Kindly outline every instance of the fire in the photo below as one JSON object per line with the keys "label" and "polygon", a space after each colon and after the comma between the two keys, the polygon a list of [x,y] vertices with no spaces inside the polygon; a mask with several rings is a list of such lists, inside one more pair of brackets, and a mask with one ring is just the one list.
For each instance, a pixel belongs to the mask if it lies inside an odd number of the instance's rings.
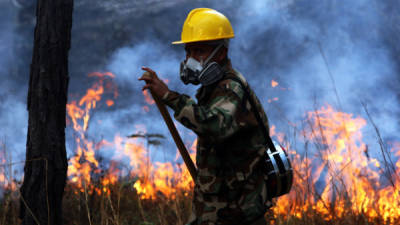
{"label": "fire", "polygon": [[[159,162],[151,163],[148,152],[149,148],[144,147],[143,143],[136,139],[126,138],[116,134],[113,141],[102,140],[96,143],[87,139],[87,132],[89,124],[91,111],[94,110],[101,100],[105,93],[114,93],[114,99],[118,96],[116,87],[111,80],[116,76],[109,72],[103,73],[96,72],[88,75],[91,77],[96,77],[99,79],[86,93],[79,101],[71,101],[67,106],[68,117],[72,124],[76,136],[75,140],[77,147],[75,150],[75,155],[69,160],[68,175],[70,182],[76,185],[81,192],[87,191],[99,194],[105,193],[110,194],[109,186],[118,182],[122,175],[127,176],[136,181],[133,185],[141,199],[155,199],[161,196],[169,198],[174,198],[178,192],[182,192],[186,194],[194,187],[189,172],[178,165],[174,165],[170,162],[163,163]],[[101,166],[97,156],[100,149],[107,149],[113,151],[114,155],[108,169],[103,169],[107,166]],[[144,91],[145,98],[148,104],[155,104],[148,92]],[[140,130],[139,137],[145,137],[145,133],[141,132],[146,128],[142,125],[136,125],[137,130]],[[120,168],[122,164],[127,161],[129,164],[129,171],[125,171]],[[109,99],[105,102],[108,107],[114,106],[114,100]]]}
{"label": "fire", "polygon": [[169,84],[169,79],[162,79],[163,82],[167,84]]}
{"label": "fire", "polygon": [[273,87],[273,88],[279,85],[279,83],[277,81],[273,80],[271,80],[271,87]]}
{"label": "fire", "polygon": [[98,72],[94,72],[87,75],[90,77],[95,77],[104,78],[106,77],[115,78],[115,75],[110,72],[106,72],[102,73]]}
{"label": "fire", "polygon": [[112,100],[107,100],[106,103],[108,107],[110,107],[114,105],[114,101]]}
{"label": "fire", "polygon": [[274,101],[278,101],[280,99],[277,97],[273,97],[275,98],[269,99],[268,98],[267,102],[270,103]]}
{"label": "fire", "polygon": [[[307,140],[315,144],[318,153],[309,157],[302,157],[291,150],[292,159],[295,173],[293,190],[287,195],[279,198],[273,210],[276,215],[286,216],[290,215],[301,218],[316,212],[326,220],[341,218],[348,214],[362,215],[370,221],[380,218],[391,223],[400,217],[400,180],[394,176],[395,185],[393,186],[383,180],[380,165],[377,159],[367,157],[366,152],[367,146],[363,143],[361,130],[366,124],[365,119],[341,112],[335,111],[330,105],[317,111],[308,113],[308,120],[311,128],[305,130],[304,135]],[[399,166],[395,174],[400,172]]]}
{"label": "fire", "polygon": [[[99,191],[92,188],[93,184],[91,182],[93,174],[98,174],[102,171],[99,168],[99,163],[95,156],[96,154],[94,146],[95,146],[94,142],[90,141],[86,138],[90,117],[91,110],[95,109],[98,101],[100,101],[105,91],[104,83],[108,85],[107,92],[114,91],[114,97],[115,95],[116,86],[105,79],[108,77],[113,78],[116,76],[108,72],[104,73],[97,72],[89,74],[89,77],[99,77],[100,79],[89,88],[86,93],[79,101],[79,103],[73,101],[67,104],[66,108],[68,117],[72,122],[76,137],[75,139],[77,147],[75,154],[69,161],[68,172],[68,177],[70,177],[71,182],[76,184],[80,191],[83,191],[89,188],[90,191]],[[106,103],[109,107],[113,104]]]}
{"label": "fire", "polygon": [[143,93],[145,97],[145,101],[149,104],[151,105],[155,103],[155,102],[150,95],[147,89],[143,91]]}
{"label": "fire", "polygon": [[[306,120],[307,127],[303,129],[301,136],[306,144],[305,153],[301,155],[296,152],[289,143],[285,143],[285,136],[277,131],[275,126],[271,126],[270,132],[280,143],[284,144],[291,158],[295,176],[292,191],[288,194],[277,199],[272,210],[276,218],[312,218],[316,215],[327,221],[344,218],[348,215],[357,215],[371,222],[380,220],[390,223],[400,220],[400,178],[400,161],[393,163],[395,172],[385,176],[385,166],[378,160],[369,155],[368,145],[363,142],[362,130],[367,124],[366,120],[348,113],[339,112],[329,105],[312,112],[308,112]],[[134,125],[136,134],[129,138],[116,134],[113,140],[102,140],[96,143],[87,139],[87,131],[90,119],[90,113],[96,106],[101,104],[101,100],[110,90],[110,83],[114,76],[110,74],[93,73],[91,77],[96,77],[100,80],[78,101],[71,101],[67,106],[69,120],[76,134],[76,144],[75,155],[70,159],[68,173],[71,182],[75,184],[82,192],[86,190],[99,194],[110,194],[109,186],[118,182],[121,177],[128,177],[134,182],[132,186],[136,191],[141,199],[174,199],[180,192],[187,196],[193,188],[194,184],[187,169],[182,165],[175,162],[153,162],[149,155],[152,150],[146,126],[138,124]],[[98,153],[100,149],[114,152],[111,161],[106,166],[98,160]],[[400,143],[393,143],[391,151],[395,157],[400,157]],[[155,104],[146,90],[143,94],[147,104]],[[196,140],[190,148],[191,157],[195,158]],[[114,100],[110,99],[113,104],[105,102],[108,107],[115,105]],[[143,106],[143,110],[148,111],[150,106]],[[113,88],[114,98],[118,96]],[[181,159],[177,152],[176,160]]]}
{"label": "fire", "polygon": [[274,88],[278,86],[279,85],[278,91],[279,90],[283,91],[290,90],[291,90],[291,88],[283,87],[276,81],[275,80],[271,80],[271,83],[270,84],[272,88]]}
{"label": "fire", "polygon": [[15,179],[13,177],[12,165],[13,165],[11,156],[7,151],[6,145],[0,141],[0,188],[1,190],[12,191],[16,191],[17,189],[17,183]]}
{"label": "fire", "polygon": [[[130,173],[132,177],[138,178],[133,187],[135,188],[141,199],[155,199],[161,195],[170,198],[174,199],[179,192],[187,193],[190,192],[193,185],[190,174],[186,168],[184,169],[180,166],[176,164],[174,165],[169,162],[157,162],[153,163],[149,162],[148,149],[144,148],[144,146],[136,141],[129,140],[125,140],[125,145],[117,145],[117,151],[123,156],[129,158],[130,165],[132,169]],[[119,137],[121,143],[122,138]]]}
{"label": "fire", "polygon": [[148,106],[143,106],[142,109],[144,112],[149,112],[150,110]]}

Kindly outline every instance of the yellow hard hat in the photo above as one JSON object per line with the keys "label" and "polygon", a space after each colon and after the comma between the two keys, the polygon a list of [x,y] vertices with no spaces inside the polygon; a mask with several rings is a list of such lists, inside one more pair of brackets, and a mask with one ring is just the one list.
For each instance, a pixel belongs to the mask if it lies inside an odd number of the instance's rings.
{"label": "yellow hard hat", "polygon": [[188,15],[183,25],[181,36],[181,40],[179,41],[172,42],[172,44],[180,44],[193,42],[206,41],[216,40],[221,39],[233,38],[234,34],[233,29],[228,19],[221,13],[213,9],[207,8],[196,8],[191,11]]}

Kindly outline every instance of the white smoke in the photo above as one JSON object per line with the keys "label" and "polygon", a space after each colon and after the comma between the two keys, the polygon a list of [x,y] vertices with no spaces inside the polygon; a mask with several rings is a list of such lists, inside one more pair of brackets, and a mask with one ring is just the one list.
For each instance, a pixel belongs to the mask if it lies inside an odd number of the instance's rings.
{"label": "white smoke", "polygon": [[[289,1],[282,7],[278,7],[269,1],[245,1],[238,9],[233,26],[236,32],[236,36],[232,43],[231,53],[234,65],[243,72],[262,100],[272,122],[279,121],[283,111],[285,117],[294,122],[301,120],[305,112],[314,110],[315,106],[327,104],[333,105],[336,109],[366,118],[361,102],[367,103],[368,108],[374,110],[372,116],[386,138],[393,138],[399,129],[397,121],[400,110],[398,102],[395,98],[396,93],[385,87],[385,82],[392,80],[398,82],[395,60],[389,51],[390,46],[385,45],[381,29],[385,26],[392,26],[383,21],[385,10],[380,1],[371,1],[359,0],[344,3],[335,1]],[[283,92],[278,92],[268,86],[272,78],[291,90]],[[266,100],[277,95],[280,99],[275,105],[284,110],[277,111],[273,104],[268,104]],[[366,134],[373,133],[373,126],[363,129]],[[376,142],[375,136],[369,135],[370,141]]]}
{"label": "white smoke", "polygon": [[[26,85],[22,84],[19,87],[13,79],[15,76],[15,60],[17,56],[14,51],[15,47],[15,42],[20,37],[15,33],[16,23],[16,8],[9,2],[0,2],[1,11],[0,18],[0,86],[0,143],[5,145],[8,157],[15,162],[21,161],[25,159],[25,150],[28,116],[25,103],[25,100],[27,89],[25,89]],[[19,164],[13,165],[13,169],[12,173],[16,171],[20,172],[22,171],[23,163]]]}
{"label": "white smoke", "polygon": [[[287,122],[282,116],[296,123],[304,119],[304,113],[327,103],[345,112],[366,117],[360,101],[367,103],[368,107],[384,138],[398,138],[398,116],[400,112],[398,101],[399,89],[386,87],[399,82],[398,74],[399,62],[387,40],[398,37],[390,31],[398,29],[397,20],[392,18],[399,18],[399,4],[394,1],[388,9],[387,2],[360,0],[348,1],[288,0],[284,1],[262,0],[247,1],[229,0],[215,2],[209,1],[178,1],[175,5],[165,4],[165,10],[160,10],[164,5],[158,4],[157,13],[151,10],[146,15],[146,9],[140,10],[142,16],[136,17],[127,12],[134,12],[128,8],[133,6],[127,1],[121,1],[122,6],[111,7],[113,14],[105,16],[101,13],[90,15],[79,7],[87,6],[83,2],[75,4],[74,27],[85,29],[91,21],[114,20],[117,27],[124,27],[133,33],[125,34],[133,40],[124,46],[116,48],[112,55],[104,55],[104,62],[98,62],[97,67],[114,73],[121,94],[112,108],[99,108],[94,112],[89,132],[92,137],[103,137],[111,141],[117,132],[122,136],[128,135],[135,131],[135,125],[144,124],[149,132],[170,135],[155,105],[149,105],[145,102],[141,88],[145,82],[136,80],[142,73],[141,66],[148,66],[154,69],[161,78],[169,80],[168,86],[173,90],[193,96],[197,87],[183,85],[178,76],[179,64],[185,54],[182,46],[174,46],[169,43],[180,38],[179,31],[189,10],[198,7],[210,7],[221,11],[231,20],[236,36],[231,42],[229,53],[234,67],[244,74],[262,101],[272,123],[284,131]],[[25,151],[27,120],[27,112],[25,108],[28,78],[24,82],[13,80],[9,75],[14,56],[14,41],[18,37],[15,31],[17,13],[10,2],[0,3],[3,13],[0,17],[0,54],[7,57],[0,58],[0,100],[2,104],[0,108],[0,139],[5,136],[10,149],[14,149],[22,159]],[[93,33],[76,30],[72,37],[73,46],[70,53],[71,71],[89,61],[94,53],[93,44],[83,45],[80,41]],[[83,74],[71,73],[70,89],[85,91]],[[195,138],[186,129],[178,125],[184,140],[189,142]],[[164,145],[173,155],[176,148],[171,138],[165,140]],[[78,55],[74,49],[79,43],[79,48],[87,48],[90,54]],[[271,79],[278,81],[283,90],[270,87]],[[364,128],[366,134],[375,140],[372,126]],[[95,34],[104,36],[114,34],[105,28]],[[279,97],[279,101],[268,103],[268,99]],[[326,65],[319,46],[322,48],[328,67]],[[127,8],[119,15],[118,8]],[[113,43],[123,42],[118,39],[112,39]],[[339,97],[341,105],[337,101],[335,88]],[[150,111],[146,112],[142,106],[148,106]],[[120,46],[107,43],[107,47]],[[389,41],[395,45],[398,41]],[[86,72],[91,72],[93,65]]]}

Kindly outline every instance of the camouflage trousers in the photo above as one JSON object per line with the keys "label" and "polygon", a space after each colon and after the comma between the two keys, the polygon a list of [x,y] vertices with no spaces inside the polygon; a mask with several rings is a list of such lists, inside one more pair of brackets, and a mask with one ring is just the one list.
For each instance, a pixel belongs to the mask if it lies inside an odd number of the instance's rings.
{"label": "camouflage trousers", "polygon": [[263,217],[268,208],[267,191],[265,181],[258,176],[257,181],[250,176],[239,190],[233,190],[226,188],[222,188],[218,194],[210,194],[202,193],[199,188],[195,185],[191,216],[187,225],[262,225],[266,224],[265,220]]}

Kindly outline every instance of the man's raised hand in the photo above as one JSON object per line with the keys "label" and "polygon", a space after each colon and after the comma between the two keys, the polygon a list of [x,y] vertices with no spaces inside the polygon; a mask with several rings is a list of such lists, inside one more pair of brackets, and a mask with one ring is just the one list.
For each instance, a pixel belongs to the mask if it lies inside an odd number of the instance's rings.
{"label": "man's raised hand", "polygon": [[143,80],[147,83],[142,87],[142,90],[149,89],[152,91],[152,94],[156,94],[159,98],[162,98],[165,94],[169,92],[169,88],[168,87],[163,81],[159,79],[155,71],[147,67],[142,67],[142,71],[143,70],[147,71],[150,75],[151,76],[143,76],[138,79],[139,80]]}

